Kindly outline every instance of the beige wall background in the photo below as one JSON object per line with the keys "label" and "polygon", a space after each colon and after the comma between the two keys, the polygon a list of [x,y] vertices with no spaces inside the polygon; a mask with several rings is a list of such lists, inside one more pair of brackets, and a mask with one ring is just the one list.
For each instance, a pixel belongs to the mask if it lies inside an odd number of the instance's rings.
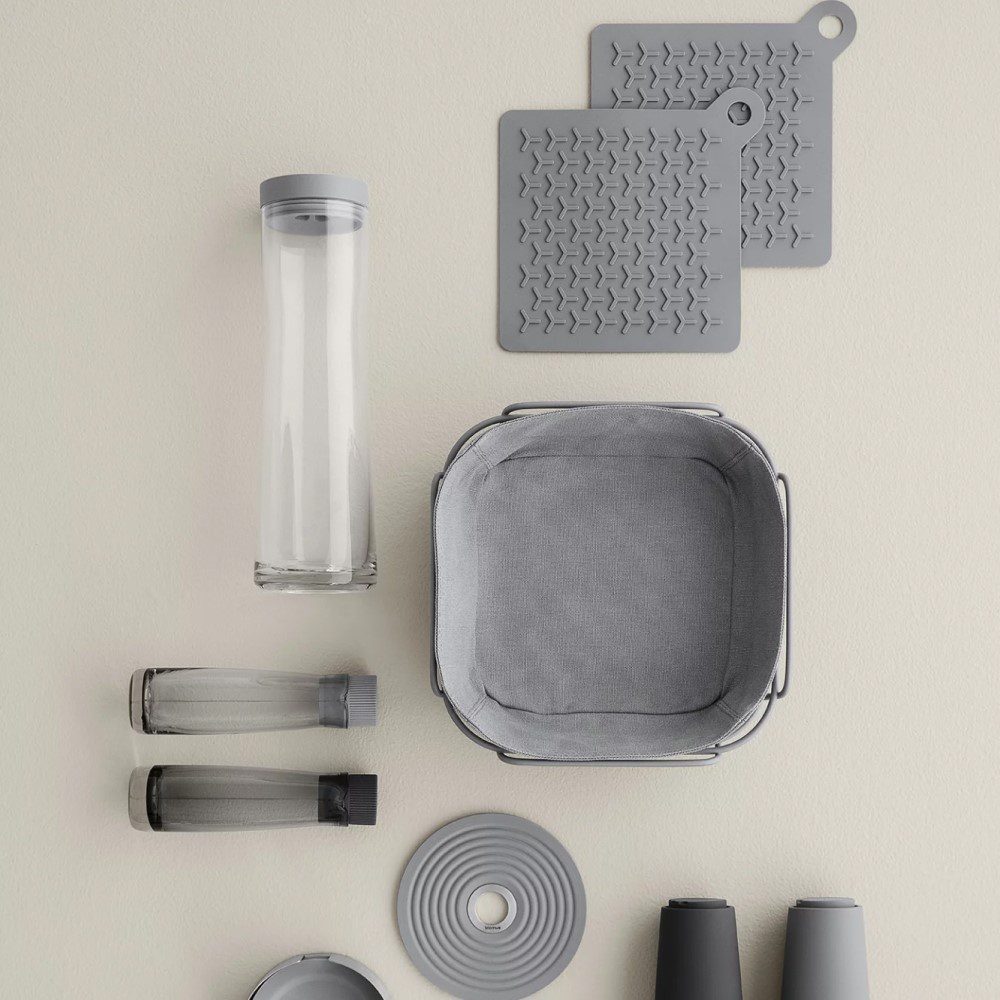
{"label": "beige wall background", "polygon": [[[785,907],[800,894],[854,894],[867,910],[873,996],[881,1000],[995,998],[998,984],[997,607],[998,233],[997,4],[855,0],[860,34],[835,67],[835,248],[826,268],[745,272],[743,343],[731,356],[517,356],[500,351],[495,337],[496,125],[507,108],[586,106],[589,30],[606,20],[798,20],[807,2],[659,0],[468,2],[0,2],[0,36],[0,320],[2,723],[0,734],[3,995],[242,1000],[269,966],[301,950],[346,951],[377,970],[397,999],[441,997],[411,966],[394,930],[394,891],[407,857],[442,823],[481,809],[516,812],[549,828],[574,854],[588,887],[589,923],[579,955],[544,998],[651,998],[659,906],[674,894],[723,894],[737,905],[747,1000],[777,997]],[[456,731],[427,685],[429,482],[452,442],[469,424],[520,398],[694,399],[716,401],[761,437],[795,488],[795,689],[759,740],[712,769],[587,771],[506,769]],[[267,596],[252,587],[263,329],[256,195],[260,179],[288,171],[344,171],[369,179],[373,195],[372,390],[381,582],[372,593],[341,598]],[[215,738],[136,737],[128,727],[125,685],[134,666],[156,664],[272,666],[303,671],[362,665],[381,676],[384,710],[378,730]],[[383,787],[378,829],[177,836],[133,833],[126,817],[126,782],[132,766],[168,761],[378,771]]]}

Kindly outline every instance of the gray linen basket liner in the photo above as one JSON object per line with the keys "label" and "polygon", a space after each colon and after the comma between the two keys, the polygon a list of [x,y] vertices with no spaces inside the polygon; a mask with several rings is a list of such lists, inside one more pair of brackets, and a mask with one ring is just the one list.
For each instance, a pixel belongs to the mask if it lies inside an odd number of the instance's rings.
{"label": "gray linen basket liner", "polygon": [[435,670],[456,721],[476,740],[504,753],[556,762],[643,761],[716,749],[751,721],[765,697],[778,698],[776,666],[782,643],[786,596],[786,521],[777,478],[763,449],[743,429],[722,418],[654,404],[599,404],[512,418],[512,407],[464,445],[447,467],[438,487],[434,512],[435,608]]}

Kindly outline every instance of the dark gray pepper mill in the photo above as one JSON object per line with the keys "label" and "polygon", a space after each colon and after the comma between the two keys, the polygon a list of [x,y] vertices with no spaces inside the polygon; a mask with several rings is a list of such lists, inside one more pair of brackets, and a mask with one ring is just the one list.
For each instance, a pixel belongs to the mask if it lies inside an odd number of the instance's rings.
{"label": "dark gray pepper mill", "polygon": [[673,899],[661,911],[655,1000],[742,1000],[742,991],[735,910],[722,899]]}

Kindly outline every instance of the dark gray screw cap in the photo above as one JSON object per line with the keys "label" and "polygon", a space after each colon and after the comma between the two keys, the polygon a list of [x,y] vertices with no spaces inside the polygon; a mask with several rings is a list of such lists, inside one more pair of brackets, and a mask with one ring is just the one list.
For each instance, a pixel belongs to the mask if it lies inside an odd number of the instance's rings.
{"label": "dark gray screw cap", "polygon": [[346,805],[349,825],[355,826],[359,825],[370,826],[376,825],[377,815],[377,775],[353,774],[348,776],[346,799]]}

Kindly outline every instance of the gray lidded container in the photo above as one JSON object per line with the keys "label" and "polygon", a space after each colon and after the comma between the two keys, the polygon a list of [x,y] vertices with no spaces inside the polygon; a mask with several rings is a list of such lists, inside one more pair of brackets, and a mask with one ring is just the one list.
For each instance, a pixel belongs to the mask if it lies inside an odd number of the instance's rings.
{"label": "gray lidded container", "polygon": [[799,900],[788,912],[781,1000],[869,1000],[869,990],[863,910],[849,898],[815,898]]}
{"label": "gray lidded container", "polygon": [[742,1000],[742,989],[735,910],[722,899],[675,899],[661,909],[655,1000]]}
{"label": "gray lidded container", "polygon": [[[713,408],[687,404],[518,404],[469,430],[455,445],[436,484],[433,520],[434,592],[432,683],[464,733],[511,764],[706,764],[744,741],[788,688],[788,487],[755,437]],[[779,687],[777,662],[785,650],[785,687]]]}
{"label": "gray lidded container", "polygon": [[270,178],[260,186],[262,261],[267,323],[261,457],[260,520],[254,582],[270,591],[344,593],[369,589],[377,579],[369,452],[366,315],[369,220],[367,186],[360,180],[335,175],[299,174]]}
{"label": "gray lidded container", "polygon": [[339,728],[374,726],[377,721],[377,678],[369,675],[311,675],[288,672],[209,667],[162,667],[136,669],[130,683],[130,714],[133,730],[149,734],[212,734],[288,730],[319,726]]}
{"label": "gray lidded container", "polygon": [[264,768],[193,765],[158,765],[134,768],[129,783],[128,800],[130,821],[136,830],[162,832],[196,832],[286,828],[319,824],[331,826],[375,825],[377,817],[377,775],[325,774]]}
{"label": "gray lidded container", "polygon": [[251,994],[250,1000],[389,1000],[389,996],[380,980],[370,969],[348,956],[324,953],[298,955],[280,964],[269,972]]}

